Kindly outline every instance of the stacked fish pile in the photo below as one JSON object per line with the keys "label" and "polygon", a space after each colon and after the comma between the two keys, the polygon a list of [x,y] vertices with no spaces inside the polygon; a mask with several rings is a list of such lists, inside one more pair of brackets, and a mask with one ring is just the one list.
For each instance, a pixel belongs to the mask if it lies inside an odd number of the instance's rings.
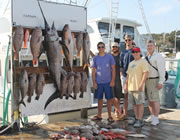
{"label": "stacked fish pile", "polygon": [[120,139],[124,140],[128,137],[144,138],[148,137],[146,135],[142,134],[138,134],[134,132],[125,130],[125,129],[120,128],[120,125],[115,124],[117,123],[108,124],[105,122],[100,122],[94,125],[90,124],[78,126],[66,127],[63,128],[64,130],[57,133],[53,133],[49,134],[49,137],[55,139],[61,139],[61,138],[65,139],[82,140],[107,140],[105,139],[110,140]]}
{"label": "stacked fish pile", "polygon": [[[87,73],[84,70],[89,64],[90,44],[89,37],[88,33],[81,33],[83,32],[76,33],[72,33],[68,24],[65,25],[62,31],[62,37],[61,35],[62,40],[58,39],[60,38],[53,21],[52,27],[49,26],[44,15],[42,10],[40,4],[39,5],[40,9],[42,13],[44,20],[45,29],[43,30],[39,27],[32,29],[23,29],[23,27],[19,26],[15,28],[13,36],[13,42],[14,60],[19,60],[19,53],[21,50],[24,41],[24,47],[27,47],[27,43],[30,39],[30,47],[33,58],[32,63],[33,61],[33,66],[38,64],[38,60],[43,52],[47,55],[49,73],[52,80],[56,89],[54,93],[49,97],[45,104],[44,110],[48,105],[49,103],[58,98],[62,99],[64,95],[66,99],[70,98],[76,99],[79,92],[80,94],[79,98],[83,98],[83,93],[87,91],[88,77]],[[31,97],[35,90],[37,95],[36,99],[39,99],[40,94],[42,94],[45,83],[43,74],[41,72],[38,76],[34,73],[29,73],[29,75],[25,69],[20,78],[20,82],[21,100],[19,104],[24,104],[23,100],[26,95],[28,96],[28,102],[31,102]],[[83,62],[84,66],[82,72],[73,72],[73,64],[74,46],[76,51],[77,56],[79,56],[82,49],[83,58]],[[67,71],[62,67],[63,55],[64,55],[66,67],[67,67]],[[73,96],[70,94],[74,93]]]}

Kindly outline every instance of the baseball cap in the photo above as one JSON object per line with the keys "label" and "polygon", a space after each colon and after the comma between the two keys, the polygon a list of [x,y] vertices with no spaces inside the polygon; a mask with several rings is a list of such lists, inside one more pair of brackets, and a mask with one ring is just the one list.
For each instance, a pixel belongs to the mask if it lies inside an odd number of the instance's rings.
{"label": "baseball cap", "polygon": [[112,42],[111,45],[111,47],[114,46],[120,47],[118,43],[116,42]]}
{"label": "baseball cap", "polygon": [[141,51],[139,47],[135,47],[131,50],[137,52],[141,52]]}

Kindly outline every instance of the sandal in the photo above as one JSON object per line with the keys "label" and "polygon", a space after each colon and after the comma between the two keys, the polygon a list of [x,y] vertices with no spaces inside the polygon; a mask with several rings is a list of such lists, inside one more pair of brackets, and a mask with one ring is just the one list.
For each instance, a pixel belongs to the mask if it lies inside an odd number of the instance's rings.
{"label": "sandal", "polygon": [[110,117],[106,120],[109,120],[107,121],[111,123],[114,122],[114,119],[111,117]]}
{"label": "sandal", "polygon": [[90,120],[94,121],[98,121],[102,120],[102,118],[97,116],[95,116]]}

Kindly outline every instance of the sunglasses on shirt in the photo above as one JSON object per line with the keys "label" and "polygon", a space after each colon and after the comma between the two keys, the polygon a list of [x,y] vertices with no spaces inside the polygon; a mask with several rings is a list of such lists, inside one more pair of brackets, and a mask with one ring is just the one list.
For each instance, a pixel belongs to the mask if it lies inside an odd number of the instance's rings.
{"label": "sunglasses on shirt", "polygon": [[98,49],[102,48],[106,48],[103,46],[98,46]]}

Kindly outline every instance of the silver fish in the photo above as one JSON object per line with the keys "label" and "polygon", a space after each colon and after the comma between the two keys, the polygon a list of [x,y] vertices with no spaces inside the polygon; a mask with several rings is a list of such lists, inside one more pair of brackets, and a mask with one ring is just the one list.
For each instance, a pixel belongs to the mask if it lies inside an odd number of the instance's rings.
{"label": "silver fish", "polygon": [[80,52],[83,47],[83,33],[81,32],[79,32],[76,39],[76,46],[77,56],[80,56]]}
{"label": "silver fish", "polygon": [[89,61],[90,49],[90,41],[88,33],[86,33],[84,34],[83,45],[83,60],[84,68],[82,69],[84,69],[89,65]]}
{"label": "silver fish", "polygon": [[27,95],[28,97],[27,102],[31,103],[29,102],[31,102],[31,97],[32,97],[36,87],[36,74],[35,73],[31,73],[29,76],[29,85]]}
{"label": "silver fish", "polygon": [[14,32],[13,39],[13,47],[14,55],[14,59],[17,60],[19,59],[19,53],[22,47],[22,45],[24,38],[24,31],[22,26],[17,26]]}
{"label": "silver fish", "polygon": [[24,104],[22,105],[26,106],[23,100],[26,95],[27,95],[29,83],[27,71],[25,69],[21,74],[20,79],[20,83],[19,81],[20,85],[20,87],[19,85],[21,94],[21,99],[19,103],[20,104]]}
{"label": "silver fish", "polygon": [[33,56],[33,65],[36,65],[38,60],[38,56],[40,55],[40,51],[42,42],[42,31],[40,27],[36,27],[32,32],[32,34],[30,42],[31,52]]}
{"label": "silver fish", "polygon": [[67,66],[69,67],[70,71],[72,71],[73,59],[73,49],[74,51],[73,46],[73,41],[71,33],[71,31],[68,24],[66,24],[63,29],[62,43],[62,47],[64,54]]}
{"label": "silver fish", "polygon": [[81,73],[79,72],[77,72],[74,78],[74,88],[73,86],[74,99],[76,99],[77,93],[81,92],[80,91],[81,83]]}
{"label": "silver fish", "polygon": [[43,74],[41,72],[37,77],[37,82],[35,83],[37,83],[36,87],[35,91],[36,89],[36,95],[35,100],[39,100],[40,95],[43,93],[43,89],[45,85],[45,79]]}
{"label": "silver fish", "polygon": [[82,98],[83,98],[83,96],[84,92],[88,92],[87,91],[88,77],[86,72],[82,72],[81,75],[81,88],[80,89],[81,93],[79,97]]}

